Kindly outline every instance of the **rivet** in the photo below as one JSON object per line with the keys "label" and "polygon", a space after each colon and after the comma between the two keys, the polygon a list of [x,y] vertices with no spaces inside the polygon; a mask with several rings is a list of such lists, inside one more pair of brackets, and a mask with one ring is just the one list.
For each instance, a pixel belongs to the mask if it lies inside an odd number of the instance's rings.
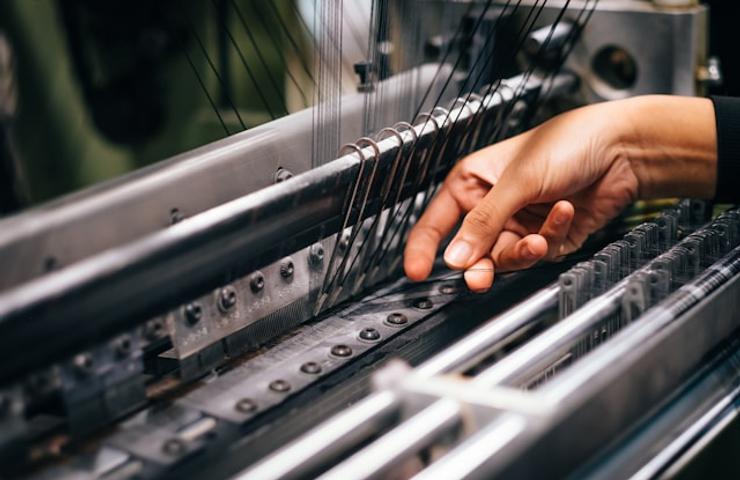
{"label": "rivet", "polygon": [[363,340],[370,341],[375,341],[380,339],[380,334],[377,329],[370,327],[361,330],[359,334],[359,338]]}
{"label": "rivet", "polygon": [[144,330],[144,335],[148,340],[152,341],[158,339],[160,336],[164,327],[162,319],[156,318],[146,323]]}
{"label": "rivet", "polygon": [[443,285],[440,289],[440,293],[447,295],[453,294],[457,292],[457,288],[451,285]]}
{"label": "rivet", "polygon": [[312,375],[319,374],[322,370],[321,365],[316,362],[310,361],[301,365],[300,369],[302,373],[310,374],[314,374]]}
{"label": "rivet", "polygon": [[93,364],[93,360],[91,355],[87,353],[82,353],[75,356],[73,360],[74,367],[78,374],[85,376],[90,374],[92,372]]}
{"label": "rivet", "polygon": [[240,398],[235,404],[235,410],[241,413],[249,413],[253,412],[257,409],[257,405],[255,401],[249,398]]}
{"label": "rivet", "polygon": [[117,340],[115,347],[116,353],[120,358],[124,358],[128,356],[131,352],[132,348],[132,341],[130,335],[124,335]]}
{"label": "rivet", "polygon": [[419,298],[414,301],[413,306],[416,308],[426,310],[430,309],[434,306],[433,305],[432,301],[427,298]]}
{"label": "rivet", "polygon": [[309,261],[310,265],[316,267],[320,266],[323,262],[324,258],[324,249],[322,243],[318,243],[311,246],[309,253]]}
{"label": "rivet", "polygon": [[174,456],[182,454],[185,451],[186,447],[185,443],[181,440],[177,438],[173,438],[165,441],[162,446],[162,451],[168,455]]}
{"label": "rivet", "polygon": [[269,385],[270,389],[276,392],[282,393],[287,392],[291,390],[291,386],[287,381],[280,379],[272,381]]}
{"label": "rivet", "polygon": [[256,271],[250,275],[250,288],[252,292],[256,293],[260,291],[264,288],[264,276],[260,271]]}
{"label": "rivet", "polygon": [[218,306],[221,311],[225,313],[229,311],[236,305],[237,299],[237,294],[235,288],[231,286],[228,286],[221,289],[219,293],[219,297]]}
{"label": "rivet", "polygon": [[280,265],[280,274],[283,279],[289,279],[293,276],[294,272],[294,264],[291,258],[287,258],[282,261]]}
{"label": "rivet", "polygon": [[191,326],[197,324],[202,318],[203,313],[201,305],[197,302],[193,302],[185,306],[185,317],[187,321]]}
{"label": "rivet", "polygon": [[340,357],[348,357],[352,355],[352,349],[346,345],[341,344],[331,347],[331,354]]}
{"label": "rivet", "polygon": [[389,324],[398,326],[399,325],[403,325],[408,322],[408,318],[403,313],[396,312],[389,314],[385,321]]}

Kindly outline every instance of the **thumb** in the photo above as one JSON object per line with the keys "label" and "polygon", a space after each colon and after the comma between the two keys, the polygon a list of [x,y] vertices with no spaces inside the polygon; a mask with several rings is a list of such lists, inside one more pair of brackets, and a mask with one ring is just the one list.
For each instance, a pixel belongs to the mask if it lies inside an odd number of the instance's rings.
{"label": "thumb", "polygon": [[498,183],[492,188],[478,205],[466,215],[459,230],[445,251],[444,260],[450,268],[460,270],[468,268],[480,259],[490,253],[492,247],[505,224],[516,212],[527,204],[529,199],[525,190],[520,184],[515,178],[515,174],[508,169],[502,175]]}

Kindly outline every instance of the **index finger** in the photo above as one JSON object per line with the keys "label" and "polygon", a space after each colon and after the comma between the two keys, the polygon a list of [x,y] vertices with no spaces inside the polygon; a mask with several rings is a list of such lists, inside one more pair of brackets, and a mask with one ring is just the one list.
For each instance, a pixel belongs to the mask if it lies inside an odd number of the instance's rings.
{"label": "index finger", "polygon": [[414,281],[421,281],[427,278],[431,272],[440,243],[456,226],[463,211],[444,183],[441,188],[432,200],[419,220],[409,233],[404,253],[404,269],[408,278]]}

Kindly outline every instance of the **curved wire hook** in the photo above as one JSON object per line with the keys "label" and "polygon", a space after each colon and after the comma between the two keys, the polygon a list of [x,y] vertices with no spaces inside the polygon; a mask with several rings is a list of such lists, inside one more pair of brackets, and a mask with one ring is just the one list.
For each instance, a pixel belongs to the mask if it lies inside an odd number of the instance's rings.
{"label": "curved wire hook", "polygon": [[424,126],[431,121],[436,129],[436,134],[440,133],[441,129],[439,123],[435,117],[430,113],[426,112],[422,112],[417,115],[413,122],[417,126],[424,120]]}

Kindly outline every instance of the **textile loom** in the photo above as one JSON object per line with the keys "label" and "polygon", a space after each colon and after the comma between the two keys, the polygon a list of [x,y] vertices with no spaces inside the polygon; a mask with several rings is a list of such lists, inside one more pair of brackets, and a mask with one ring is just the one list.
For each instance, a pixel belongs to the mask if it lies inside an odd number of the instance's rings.
{"label": "textile loom", "polygon": [[[347,0],[280,2],[214,1],[182,6],[163,2],[157,26],[166,34],[158,45],[180,63],[171,88],[203,102],[218,139],[95,185],[37,204],[0,220],[0,472],[9,478],[534,478],[549,477],[650,478],[702,472],[736,439],[740,348],[740,211],[689,199],[637,204],[562,262],[498,276],[493,290],[481,296],[467,291],[461,274],[439,264],[428,282],[410,283],[400,267],[406,235],[448,172],[465,154],[517,134],[571,107],[647,93],[702,95],[721,78],[718,61],[708,54],[708,7],[691,0]],[[90,114],[102,132],[140,144],[154,123],[126,131],[101,109]],[[85,32],[85,18],[102,18],[99,6],[60,2],[68,31]],[[82,72],[97,52],[114,52],[112,37],[130,27],[122,20],[73,62]],[[0,36],[0,87],[12,58],[21,66],[29,49],[5,35]],[[0,88],[0,109],[10,119],[24,84],[8,75],[9,88]],[[85,89],[92,96],[125,65],[106,70],[106,56]],[[149,99],[147,121],[158,118]],[[252,113],[241,103],[248,89]]]}

